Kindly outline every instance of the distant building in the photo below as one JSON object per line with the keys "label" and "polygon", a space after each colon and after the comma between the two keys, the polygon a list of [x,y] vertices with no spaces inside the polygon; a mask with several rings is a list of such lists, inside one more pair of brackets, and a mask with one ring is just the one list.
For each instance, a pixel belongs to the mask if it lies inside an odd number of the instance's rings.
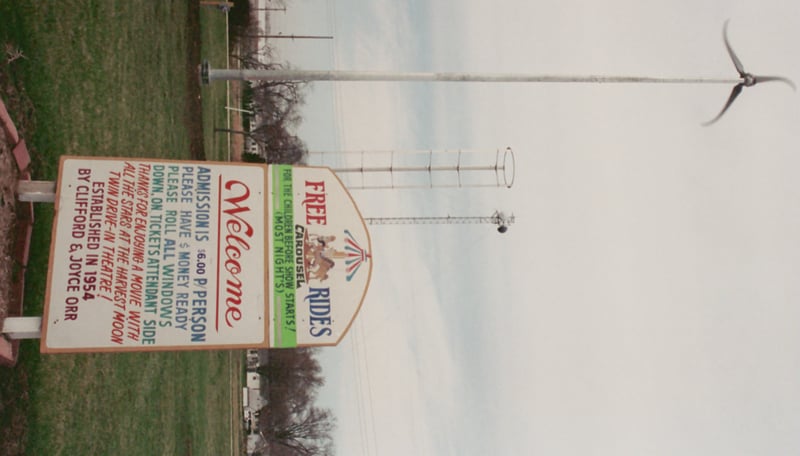
{"label": "distant building", "polygon": [[249,130],[249,134],[245,136],[245,152],[248,153],[260,156],[263,156],[261,148],[257,142],[252,136],[252,132],[262,123],[262,117],[258,114],[250,116]]}
{"label": "distant building", "polygon": [[258,355],[259,350],[255,349],[248,349],[246,356],[246,371],[254,371],[258,368],[259,364],[259,353]]}
{"label": "distant building", "polygon": [[252,454],[263,449],[266,445],[265,439],[259,434],[254,433],[247,436],[246,448],[247,454]]}
{"label": "distant building", "polygon": [[258,367],[266,364],[268,357],[268,350],[248,349],[246,355],[246,373],[245,386],[242,391],[243,417],[245,424],[245,428],[250,432],[257,429],[260,410],[268,403],[264,396],[266,392],[262,390],[262,377],[257,371]]}

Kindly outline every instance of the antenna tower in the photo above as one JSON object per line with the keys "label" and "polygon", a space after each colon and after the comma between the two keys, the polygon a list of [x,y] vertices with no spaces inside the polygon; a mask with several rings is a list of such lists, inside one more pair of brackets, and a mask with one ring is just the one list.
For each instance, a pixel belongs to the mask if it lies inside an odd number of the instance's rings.
{"label": "antenna tower", "polygon": [[499,233],[505,233],[510,225],[515,222],[515,216],[512,214],[508,216],[499,211],[495,211],[491,216],[456,216],[420,217],[364,217],[365,222],[370,225],[417,225],[440,224],[491,224],[496,225]]}

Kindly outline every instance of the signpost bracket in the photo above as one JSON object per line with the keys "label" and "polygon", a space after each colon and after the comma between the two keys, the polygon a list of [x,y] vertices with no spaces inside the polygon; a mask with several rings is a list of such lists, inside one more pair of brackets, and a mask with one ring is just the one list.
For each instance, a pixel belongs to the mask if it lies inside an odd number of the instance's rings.
{"label": "signpost bracket", "polygon": [[56,192],[56,181],[37,181],[19,180],[17,188],[17,193],[19,201],[28,202],[47,202],[51,203],[55,202]]}
{"label": "signpost bracket", "polygon": [[3,335],[12,340],[27,339],[36,339],[41,338],[42,317],[8,317],[3,321],[2,331]]}

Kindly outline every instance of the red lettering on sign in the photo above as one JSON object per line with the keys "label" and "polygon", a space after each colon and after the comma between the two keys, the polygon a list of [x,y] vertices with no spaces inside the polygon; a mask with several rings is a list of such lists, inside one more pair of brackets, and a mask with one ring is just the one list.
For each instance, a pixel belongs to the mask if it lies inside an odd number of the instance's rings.
{"label": "red lettering on sign", "polygon": [[325,182],[321,181],[316,182],[306,181],[305,184],[306,189],[305,198],[302,203],[305,209],[306,215],[306,224],[326,225],[327,221],[326,217],[327,213],[326,203]]}
{"label": "red lettering on sign", "polygon": [[[221,261],[221,267],[217,271],[217,282],[219,287],[217,296],[216,329],[219,330],[220,310],[220,291],[224,292],[224,301],[225,305],[224,316],[225,324],[232,328],[235,322],[241,320],[242,316],[241,306],[243,284],[240,277],[245,265],[241,260],[243,252],[250,250],[248,239],[252,238],[254,230],[251,224],[243,217],[250,212],[250,207],[246,204],[251,194],[249,187],[243,182],[236,180],[231,180],[224,183],[221,175],[219,179],[220,189],[224,188],[231,195],[221,199],[218,211],[219,217],[218,222],[219,226],[218,257]],[[223,287],[220,278],[225,272],[225,282]]]}

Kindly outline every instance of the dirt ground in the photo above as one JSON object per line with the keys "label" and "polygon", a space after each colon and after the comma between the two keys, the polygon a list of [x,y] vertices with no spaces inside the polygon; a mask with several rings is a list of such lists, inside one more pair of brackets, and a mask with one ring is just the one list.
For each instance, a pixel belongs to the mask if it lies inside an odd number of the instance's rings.
{"label": "dirt ground", "polygon": [[[230,160],[234,162],[241,161],[245,145],[244,135],[228,133],[228,141],[230,149]],[[228,91],[230,95],[229,106],[242,107],[242,81],[232,80],[228,82]],[[235,131],[243,131],[243,125],[242,112],[235,110],[230,110],[228,113],[230,120],[230,124],[228,128]],[[229,57],[228,64],[230,68],[241,68],[240,61],[234,57]],[[241,54],[241,44],[235,44],[230,55]]]}
{"label": "dirt ground", "polygon": [[197,70],[197,66],[201,59],[201,29],[200,25],[199,2],[188,2],[189,11],[187,15],[186,31],[190,38],[188,42],[186,68],[187,94],[185,116],[185,125],[189,132],[190,148],[190,155],[193,160],[205,160],[203,129],[201,89]]}
{"label": "dirt ground", "polygon": [[[16,227],[17,217],[16,186],[20,175],[11,149],[17,143],[7,136],[6,128],[0,123],[0,328],[8,314],[17,311],[20,305],[20,291],[13,285],[18,275],[14,273],[18,265],[14,257],[14,253],[16,245]],[[9,113],[21,137],[28,127],[27,114],[29,106],[27,102],[23,97],[8,80],[3,67],[0,66],[0,98]]]}
{"label": "dirt ground", "polygon": [[[242,160],[241,159],[244,148],[244,136],[239,134],[229,134],[229,139],[231,155],[231,161],[237,162]],[[231,106],[241,106],[241,90],[239,81],[230,81]],[[243,127],[241,113],[237,111],[230,112],[231,122],[230,129],[236,131],[242,131]]]}
{"label": "dirt ground", "polygon": [[11,252],[16,216],[16,205],[15,188],[18,177],[17,168],[4,132],[0,131],[0,193],[0,231],[0,273],[0,328],[8,312],[10,305],[15,293],[11,283],[13,275],[13,261]]}

